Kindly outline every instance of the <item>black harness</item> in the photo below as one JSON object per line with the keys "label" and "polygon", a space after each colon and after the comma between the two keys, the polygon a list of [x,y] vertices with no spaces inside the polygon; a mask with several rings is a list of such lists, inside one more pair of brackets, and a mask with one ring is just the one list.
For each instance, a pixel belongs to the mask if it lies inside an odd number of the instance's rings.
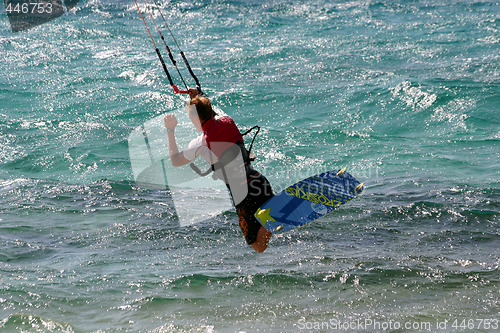
{"label": "black harness", "polygon": [[[252,140],[248,151],[246,148],[243,141],[238,141],[223,152],[216,163],[213,164],[207,171],[203,172],[193,163],[190,163],[190,167],[199,175],[203,177],[206,176],[212,172],[214,172],[213,178],[216,180],[220,179],[224,180],[227,185],[228,183],[228,179],[233,178],[236,173],[241,173],[244,169],[245,174],[249,174],[252,168],[250,163],[255,160],[255,155],[251,151],[256,137],[260,130],[260,126],[255,126],[241,134],[244,136],[248,134],[253,130],[258,129]],[[240,155],[243,163],[236,163],[236,167],[228,168]],[[236,168],[239,170],[232,170]]]}

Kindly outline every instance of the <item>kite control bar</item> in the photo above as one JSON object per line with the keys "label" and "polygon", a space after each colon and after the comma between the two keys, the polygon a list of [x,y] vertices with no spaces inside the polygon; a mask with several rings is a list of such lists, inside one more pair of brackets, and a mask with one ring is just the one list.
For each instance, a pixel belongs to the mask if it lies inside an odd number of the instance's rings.
{"label": "kite control bar", "polygon": [[[174,83],[161,54],[150,31],[145,19],[139,6],[136,0],[134,0],[135,3],[141,18],[145,26],[152,41],[161,64],[164,71],[168,78],[169,82],[173,89],[175,94],[188,94],[190,93],[187,85],[182,75],[172,54],[170,49],[166,43],[164,38],[156,23],[151,11],[147,5],[146,0],[143,0],[145,6],[158,33],[164,44],[172,63],[175,67],[186,90],[180,90]],[[157,2],[153,1],[160,12],[162,18],[178,48],[186,66],[190,74],[195,81],[197,90],[199,95],[202,95],[201,85],[198,79],[192,70],[183,51],[181,50],[179,45],[166,21],[163,15]]]}

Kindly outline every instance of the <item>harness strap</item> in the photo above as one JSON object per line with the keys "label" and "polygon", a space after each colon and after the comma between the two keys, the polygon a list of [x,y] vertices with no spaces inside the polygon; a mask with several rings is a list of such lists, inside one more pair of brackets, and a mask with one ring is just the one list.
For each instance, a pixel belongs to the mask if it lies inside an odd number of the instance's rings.
{"label": "harness strap", "polygon": [[[209,169],[204,172],[201,171],[194,163],[190,163],[190,167],[199,175],[202,177],[206,176],[212,172],[222,169],[229,163],[235,159],[240,152],[242,156],[247,174],[252,170],[253,170],[250,164],[250,162],[255,160],[255,154],[251,153],[252,148],[254,142],[257,135],[260,131],[260,127],[257,125],[251,128],[243,133],[242,132],[242,137],[247,135],[255,129],[258,129],[251,142],[249,149],[247,150],[245,146],[243,141],[238,141],[232,146],[225,151],[220,157],[218,162],[213,164]],[[236,146],[240,148],[236,150]]]}
{"label": "harness strap", "polygon": [[252,169],[250,164],[251,160],[249,153],[242,141],[238,141],[224,152],[216,163],[212,164],[210,168],[203,172],[193,163],[190,163],[190,167],[199,175],[203,177],[213,172],[220,170],[224,171],[225,166],[232,162],[234,160],[241,154],[243,161],[245,169],[247,173]]}
{"label": "harness strap", "polygon": [[246,136],[248,134],[253,130],[256,128],[257,128],[257,131],[254,136],[251,142],[250,146],[248,150],[248,154],[250,154],[253,146],[253,144],[257,135],[260,131],[260,127],[257,125],[254,126],[242,134],[242,136]]}

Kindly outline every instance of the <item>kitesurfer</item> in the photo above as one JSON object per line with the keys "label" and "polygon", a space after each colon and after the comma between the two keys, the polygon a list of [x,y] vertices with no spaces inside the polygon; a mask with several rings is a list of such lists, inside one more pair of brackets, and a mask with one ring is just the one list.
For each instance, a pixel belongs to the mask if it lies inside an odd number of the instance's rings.
{"label": "kitesurfer", "polygon": [[[175,137],[175,128],[178,122],[173,112],[164,116],[164,122],[167,132],[170,158],[173,166],[181,166],[193,161],[196,157],[200,156],[210,164],[220,179],[224,180],[229,189],[233,199],[239,219],[239,224],[246,241],[256,252],[263,252],[267,247],[272,234],[255,218],[254,214],[260,206],[273,196],[271,186],[267,178],[251,167],[249,155],[243,143],[243,138],[233,120],[228,116],[220,116],[215,113],[208,98],[199,96],[197,89],[188,89],[191,99],[188,103],[188,114],[195,128],[203,133],[193,140],[189,144],[183,151],[179,152]],[[232,175],[228,175],[224,167],[226,163],[232,163],[230,170],[239,169],[243,170],[243,181],[238,181],[236,187],[234,181],[230,184]],[[234,154],[228,159],[229,152],[236,150],[240,158],[234,158]],[[241,189],[245,190],[243,199],[237,199]],[[241,164],[234,168],[234,161],[241,160]]]}

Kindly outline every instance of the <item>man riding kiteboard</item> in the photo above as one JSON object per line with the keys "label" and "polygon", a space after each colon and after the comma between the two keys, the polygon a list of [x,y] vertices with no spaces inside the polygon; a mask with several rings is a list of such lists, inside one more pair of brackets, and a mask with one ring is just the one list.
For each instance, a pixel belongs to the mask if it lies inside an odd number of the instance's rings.
{"label": "man riding kiteboard", "polygon": [[208,98],[199,96],[197,89],[189,89],[190,101],[188,105],[188,114],[195,128],[203,133],[191,141],[183,151],[179,152],[175,137],[175,128],[177,124],[177,119],[173,113],[167,114],[164,118],[164,123],[167,130],[169,151],[172,166],[181,166],[193,161],[196,157],[200,156],[210,164],[214,173],[214,178],[223,180],[226,184],[232,197],[239,219],[239,224],[246,241],[257,252],[264,252],[272,235],[255,217],[254,214],[260,206],[273,196],[272,188],[268,180],[251,166],[249,154],[244,145],[243,138],[233,120],[228,116],[220,116],[215,113]]}

